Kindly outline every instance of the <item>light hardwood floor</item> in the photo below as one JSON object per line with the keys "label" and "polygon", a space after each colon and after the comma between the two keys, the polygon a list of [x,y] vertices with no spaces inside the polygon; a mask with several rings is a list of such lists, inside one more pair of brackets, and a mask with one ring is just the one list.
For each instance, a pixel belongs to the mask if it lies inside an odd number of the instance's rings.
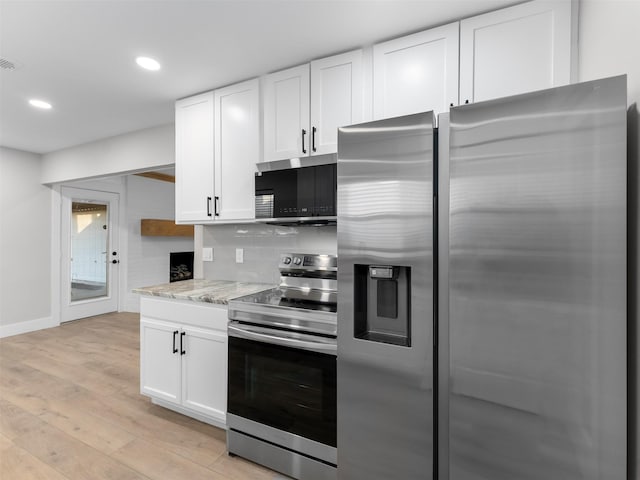
{"label": "light hardwood floor", "polygon": [[131,479],[186,480],[269,480],[287,478],[238,457],[229,457],[226,452],[224,431],[152,404],[148,398],[139,394],[139,314],[121,313],[103,315],[67,323],[59,327],[7,338],[0,340],[0,480],[46,480],[76,479],[81,480],[127,480]]}

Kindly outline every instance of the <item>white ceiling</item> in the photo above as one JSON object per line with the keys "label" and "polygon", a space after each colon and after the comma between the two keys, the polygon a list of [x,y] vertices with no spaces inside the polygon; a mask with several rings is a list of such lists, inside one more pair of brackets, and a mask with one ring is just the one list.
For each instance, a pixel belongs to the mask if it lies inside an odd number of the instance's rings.
{"label": "white ceiling", "polygon": [[[0,145],[38,153],[45,153],[134,130],[173,122],[173,100],[319,58],[520,2],[513,0],[183,0],[0,0],[0,57],[16,64],[16,70],[0,70]],[[163,65],[159,72],[142,71],[133,61],[139,54],[154,57]],[[35,109],[26,102],[31,98],[41,98],[53,104],[53,109],[45,111]]]}

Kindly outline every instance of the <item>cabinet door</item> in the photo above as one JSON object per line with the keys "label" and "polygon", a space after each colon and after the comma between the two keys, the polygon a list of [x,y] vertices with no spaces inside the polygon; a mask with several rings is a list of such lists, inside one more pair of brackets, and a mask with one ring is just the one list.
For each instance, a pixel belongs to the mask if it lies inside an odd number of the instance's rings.
{"label": "cabinet door", "polygon": [[183,340],[184,353],[182,357],[182,405],[226,423],[227,362],[227,333],[184,326],[185,336]]}
{"label": "cabinet door", "polygon": [[255,215],[255,166],[259,159],[259,80],[256,79],[214,91],[215,107],[215,191],[214,214],[216,220],[254,219]]}
{"label": "cabinet door", "polygon": [[152,320],[142,317],[140,321],[140,371],[141,393],[178,404],[181,400],[180,395],[181,376],[179,347],[180,339],[180,327],[174,324]]}
{"label": "cabinet door", "polygon": [[448,111],[450,104],[458,105],[458,79],[459,25],[458,22],[375,45],[373,49],[373,68],[374,120],[433,110],[436,114]]}
{"label": "cabinet door", "polygon": [[571,72],[571,2],[530,2],[461,21],[460,46],[460,102],[475,102],[568,84]]}
{"label": "cabinet door", "polygon": [[337,128],[361,122],[363,109],[362,100],[362,51],[358,50],[311,62],[311,99],[310,110],[311,140],[310,155],[337,152]]}
{"label": "cabinet door", "polygon": [[264,160],[269,161],[293,158],[308,155],[310,134],[309,129],[309,63],[296,67],[266,75],[264,85]]}
{"label": "cabinet door", "polygon": [[175,107],[176,157],[175,161],[176,177],[176,223],[200,223],[207,222],[212,220],[214,188],[214,133],[213,129],[214,117],[214,99],[213,92],[208,92],[203,94],[177,101]]}

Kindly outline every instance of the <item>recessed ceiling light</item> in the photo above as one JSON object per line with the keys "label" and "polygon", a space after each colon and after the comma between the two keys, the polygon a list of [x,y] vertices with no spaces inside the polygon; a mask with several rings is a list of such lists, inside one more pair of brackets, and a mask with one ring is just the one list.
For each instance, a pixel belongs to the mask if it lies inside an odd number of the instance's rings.
{"label": "recessed ceiling light", "polygon": [[136,63],[141,67],[148,70],[155,71],[159,70],[161,67],[159,63],[159,62],[154,59],[147,57],[137,57],[136,59]]}
{"label": "recessed ceiling light", "polygon": [[52,107],[53,106],[49,103],[45,101],[36,99],[30,99],[28,103],[34,107],[42,109],[51,109]]}

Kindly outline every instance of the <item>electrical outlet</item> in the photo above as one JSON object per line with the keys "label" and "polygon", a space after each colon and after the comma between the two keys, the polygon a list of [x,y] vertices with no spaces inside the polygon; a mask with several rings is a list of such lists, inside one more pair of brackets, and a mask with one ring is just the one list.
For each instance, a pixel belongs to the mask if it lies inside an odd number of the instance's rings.
{"label": "electrical outlet", "polygon": [[236,263],[243,263],[244,251],[242,248],[236,248]]}
{"label": "electrical outlet", "polygon": [[213,261],[213,248],[211,247],[204,247],[202,250],[202,260],[205,261],[209,262]]}

